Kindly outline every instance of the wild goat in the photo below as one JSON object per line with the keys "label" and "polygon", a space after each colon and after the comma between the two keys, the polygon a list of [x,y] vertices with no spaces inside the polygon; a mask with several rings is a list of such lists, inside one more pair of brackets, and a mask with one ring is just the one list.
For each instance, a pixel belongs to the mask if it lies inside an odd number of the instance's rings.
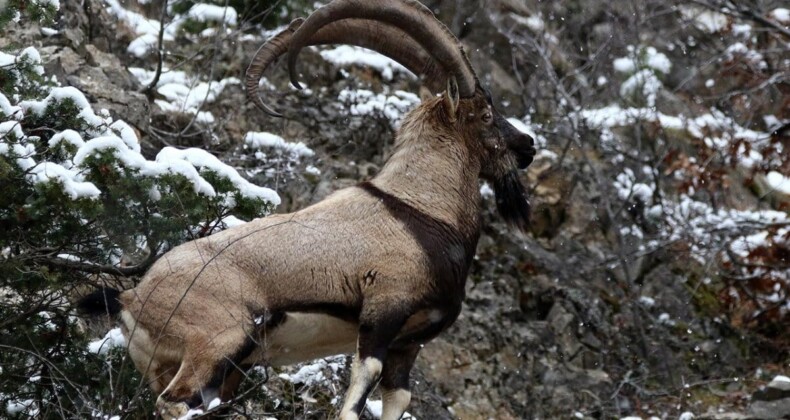
{"label": "wild goat", "polygon": [[532,139],[509,124],[495,109],[489,94],[482,88],[456,37],[416,0],[382,1],[336,0],[313,12],[306,20],[299,19],[260,48],[248,69],[247,85],[250,98],[269,114],[279,115],[257,97],[262,71],[287,51],[291,81],[296,87],[296,58],[303,46],[343,42],[366,47],[391,57],[422,77],[425,86],[441,96],[424,95],[423,102],[405,117],[395,137],[394,153],[374,179],[338,191],[320,202],[291,214],[276,214],[176,247],[158,260],[134,290],[97,292],[83,301],[83,308],[107,298],[111,312],[119,312],[130,356],[158,396],[157,407],[165,418],[182,416],[189,408],[207,404],[218,396],[225,401],[232,396],[247,369],[254,365],[281,366],[336,354],[356,352],[340,419],[357,419],[371,390],[380,382],[383,398],[383,420],[400,419],[410,400],[408,377],[421,346],[449,327],[459,314],[465,293],[465,282],[481,230],[479,179],[492,183],[501,216],[521,230],[528,224],[529,204],[516,172],[530,164],[535,152]]}

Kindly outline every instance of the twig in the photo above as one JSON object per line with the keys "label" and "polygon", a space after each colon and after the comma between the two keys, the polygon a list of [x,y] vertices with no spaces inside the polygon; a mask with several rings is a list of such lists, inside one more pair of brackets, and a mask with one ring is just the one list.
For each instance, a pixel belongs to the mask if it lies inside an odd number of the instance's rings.
{"label": "twig", "polygon": [[95,274],[110,274],[122,276],[133,276],[143,274],[159,257],[155,250],[152,250],[151,254],[141,263],[135,266],[127,267],[119,267],[111,265],[104,265],[92,264],[76,261],[72,261],[57,257],[42,259],[43,263],[63,269],[70,269]]}
{"label": "twig", "polygon": [[151,82],[143,89],[143,93],[150,97],[159,81],[162,72],[164,57],[164,50],[163,41],[164,43],[165,20],[167,16],[167,7],[168,3],[167,1],[163,1],[160,17],[160,30],[158,36],[158,46],[157,50],[158,54],[158,61],[155,75]]}

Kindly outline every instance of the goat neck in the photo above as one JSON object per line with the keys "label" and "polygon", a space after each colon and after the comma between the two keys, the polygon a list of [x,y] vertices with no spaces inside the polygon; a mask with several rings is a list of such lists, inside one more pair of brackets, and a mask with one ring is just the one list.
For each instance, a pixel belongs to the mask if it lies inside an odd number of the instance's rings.
{"label": "goat neck", "polygon": [[479,219],[480,197],[478,181],[480,170],[480,162],[468,150],[457,134],[449,130],[437,130],[437,125],[433,124],[421,114],[431,111],[432,107],[424,105],[415,110],[406,117],[396,137],[394,153],[371,183],[399,199],[419,212],[450,225],[467,237],[476,236],[479,230]]}

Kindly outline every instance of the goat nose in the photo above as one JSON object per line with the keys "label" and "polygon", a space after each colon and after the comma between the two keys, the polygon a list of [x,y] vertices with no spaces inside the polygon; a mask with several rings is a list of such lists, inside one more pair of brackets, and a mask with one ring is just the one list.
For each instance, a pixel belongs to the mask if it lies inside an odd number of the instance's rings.
{"label": "goat nose", "polygon": [[512,148],[512,149],[516,156],[517,162],[518,169],[524,169],[531,164],[536,154],[536,150],[534,140],[532,137],[524,133],[520,133],[516,137],[514,142],[517,146]]}
{"label": "goat nose", "polygon": [[534,148],[534,139],[530,136],[524,133],[521,133],[520,143],[521,142],[527,144],[532,147]]}

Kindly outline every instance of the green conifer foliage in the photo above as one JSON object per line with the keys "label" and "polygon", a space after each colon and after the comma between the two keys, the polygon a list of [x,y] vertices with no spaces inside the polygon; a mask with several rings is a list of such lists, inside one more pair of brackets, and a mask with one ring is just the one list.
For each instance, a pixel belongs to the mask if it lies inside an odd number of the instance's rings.
{"label": "green conifer foliage", "polygon": [[80,293],[101,285],[129,288],[157,257],[179,243],[221,230],[229,216],[247,220],[268,214],[280,200],[275,192],[246,182],[237,172],[203,150],[165,148],[154,161],[143,158],[135,131],[126,123],[95,112],[81,92],[71,87],[58,87],[47,83],[37,50],[32,48],[0,54],[0,243],[0,413],[20,416],[85,418],[103,413],[128,414],[145,417],[151,412],[151,397],[121,348],[108,350],[94,343],[91,351],[70,302]]}

